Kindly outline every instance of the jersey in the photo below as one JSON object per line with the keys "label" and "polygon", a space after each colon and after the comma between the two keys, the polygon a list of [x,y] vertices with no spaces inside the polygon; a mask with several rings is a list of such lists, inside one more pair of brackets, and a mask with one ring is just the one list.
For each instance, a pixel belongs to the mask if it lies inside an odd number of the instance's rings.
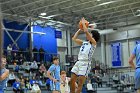
{"label": "jersey", "polygon": [[58,65],[52,64],[49,69],[49,70],[51,73],[52,77],[58,80],[60,80],[60,66]]}
{"label": "jersey", "polygon": [[51,80],[50,83],[50,87],[52,91],[56,90],[54,91],[60,91],[60,66],[58,65],[52,64],[48,70],[49,71],[50,71],[52,77],[56,79],[57,80],[59,81],[55,83],[55,82]]}
{"label": "jersey", "polygon": [[91,45],[89,41],[85,41],[83,42],[78,55],[78,60],[81,61],[91,61],[92,59],[93,54],[96,47],[97,46],[93,46],[92,43]]}
{"label": "jersey", "polygon": [[67,91],[69,93],[70,93],[70,88],[68,82],[69,84],[68,77],[66,77],[65,79],[65,83],[61,78],[60,83],[61,83],[60,87],[61,93],[65,93]]}
{"label": "jersey", "polygon": [[140,66],[140,44],[139,44],[137,45],[136,45],[132,53],[132,54],[136,56],[136,68],[139,68]]}
{"label": "jersey", "polygon": [[[7,78],[1,81],[0,82],[0,90],[3,90],[6,86],[6,82],[7,84],[8,76]],[[2,75],[6,70],[6,68],[0,70],[0,75]]]}

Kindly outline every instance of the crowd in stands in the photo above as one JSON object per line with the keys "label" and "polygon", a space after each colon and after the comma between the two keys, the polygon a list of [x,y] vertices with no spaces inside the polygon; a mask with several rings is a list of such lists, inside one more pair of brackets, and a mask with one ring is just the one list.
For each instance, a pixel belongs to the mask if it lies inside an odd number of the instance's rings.
{"label": "crowd in stands", "polygon": [[102,85],[103,81],[102,83],[102,77],[105,75],[102,73],[102,69],[100,69],[100,67],[95,66],[97,67],[93,68],[91,72],[89,73],[88,78],[86,83],[87,93],[95,93],[97,91],[97,87],[104,87]]}
{"label": "crowd in stands", "polygon": [[[32,93],[41,93],[41,88],[44,88],[45,86],[45,89],[50,90],[50,88],[49,84],[50,80],[48,79],[46,75],[46,71],[47,71],[50,65],[46,64],[45,63],[47,62],[43,62],[44,56],[44,52],[45,52],[43,48],[41,47],[38,51],[36,47],[34,47],[33,51],[32,49],[33,53],[33,57],[31,61],[30,58],[29,53],[24,54],[24,52],[20,52],[19,53],[18,48],[14,48],[14,51],[11,45],[9,43],[9,46],[7,48],[7,60],[8,64],[7,68],[10,69],[10,73],[8,82],[7,86],[13,88],[14,93],[26,93],[27,90],[30,90],[31,92]],[[101,70],[98,66],[94,69],[93,69],[89,75],[88,80],[86,84],[86,85],[88,92],[89,93],[93,93],[93,90],[95,90],[95,87],[93,86],[102,87],[102,79],[103,75]],[[70,75],[70,70],[69,71],[67,74]],[[71,67],[69,69],[73,68]],[[39,51],[39,55],[38,54]],[[38,57],[39,56],[39,60]],[[13,67],[10,67],[11,66]]]}
{"label": "crowd in stands", "polygon": [[14,63],[13,68],[9,68],[8,66],[8,69],[10,69],[9,79],[7,83],[8,83],[7,86],[9,87],[13,87],[13,91],[16,93],[25,93],[26,90],[30,90],[34,93],[33,90],[34,92],[35,90],[39,92],[35,92],[36,93],[41,93],[40,87],[43,86],[47,86],[47,87],[49,91],[49,80],[46,75],[45,73],[48,68],[47,69],[43,63],[41,64],[37,64],[37,62],[35,61],[31,62],[33,63],[24,62],[23,65],[17,65],[17,63]]}
{"label": "crowd in stands", "polygon": [[13,47],[10,43],[7,47],[7,50],[5,50],[5,54],[7,57],[7,63],[8,63],[7,67],[10,71],[9,78],[7,83],[7,87],[12,87],[14,93],[26,93],[27,90],[30,90],[31,92],[32,93],[41,93],[41,88],[47,88],[48,91],[49,89],[49,80],[46,75],[46,71],[48,70],[49,64],[47,67],[45,63],[47,62],[43,62],[44,60],[44,52],[45,52],[43,48],[41,47],[38,51],[36,47],[34,47],[33,51],[32,49],[33,53],[33,58],[31,59],[29,55],[30,55],[29,51],[27,52],[26,50],[26,54],[19,49],[16,44]]}

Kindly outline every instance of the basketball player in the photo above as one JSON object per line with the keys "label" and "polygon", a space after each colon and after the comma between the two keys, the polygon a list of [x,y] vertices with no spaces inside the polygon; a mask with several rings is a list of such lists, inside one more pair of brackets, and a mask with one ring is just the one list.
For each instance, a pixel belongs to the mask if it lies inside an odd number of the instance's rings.
{"label": "basketball player", "polygon": [[[129,59],[129,63],[132,68],[135,69],[136,69],[135,74],[135,88],[137,89],[137,93],[140,93],[140,44],[139,44],[137,45],[136,45]],[[135,66],[133,60],[134,62],[135,56],[136,58],[136,68]]]}
{"label": "basketball player", "polygon": [[85,25],[86,20],[83,18],[81,19],[83,26],[83,30],[86,35],[87,41],[83,41],[77,38],[79,34],[81,31],[80,29],[76,32],[72,39],[75,42],[80,45],[81,45],[81,46],[78,56],[78,60],[73,67],[71,71],[72,72],[71,77],[71,93],[75,93],[75,83],[78,77],[78,88],[76,92],[77,93],[81,93],[82,88],[88,74],[91,68],[91,59],[93,55],[95,49],[98,41],[100,37],[100,34],[96,31],[95,30],[91,31],[91,33],[89,32],[87,27]]}
{"label": "basketball player", "polygon": [[66,76],[66,72],[65,71],[61,71],[60,80],[60,84],[61,82],[60,87],[61,93],[70,93],[69,83],[70,79],[70,78]]}
{"label": "basketball player", "polygon": [[51,80],[50,85],[52,93],[60,93],[60,69],[59,62],[59,58],[55,57],[53,59],[53,63],[48,70],[47,73],[48,78]]}
{"label": "basketball player", "polygon": [[5,66],[7,62],[6,61],[6,57],[4,56],[2,56],[1,66],[0,73],[0,93],[4,93],[4,88],[6,87],[6,83],[8,79],[9,74],[9,70],[6,69]]}

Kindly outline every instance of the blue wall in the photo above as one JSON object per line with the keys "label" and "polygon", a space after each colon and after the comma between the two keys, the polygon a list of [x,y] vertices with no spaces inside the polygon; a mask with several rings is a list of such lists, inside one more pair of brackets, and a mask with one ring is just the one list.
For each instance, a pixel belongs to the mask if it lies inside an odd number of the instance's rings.
{"label": "blue wall", "polygon": [[[22,34],[22,35],[17,42],[17,43],[19,47],[20,48],[24,49],[24,50],[29,47],[29,34],[25,33]],[[19,23],[15,22],[9,22],[5,20],[3,21],[5,28],[20,30],[24,30],[27,25],[27,24],[20,25]],[[13,44],[13,43],[5,31],[4,32],[4,48],[6,49],[9,44]],[[9,32],[11,36],[12,36],[15,41],[16,39],[20,34],[19,32]],[[25,30],[28,31],[29,31],[29,27]]]}
{"label": "blue wall", "polygon": [[[33,32],[43,32],[47,34],[45,35],[33,34],[33,46],[36,46],[38,50],[41,46],[42,46],[47,53],[52,53],[57,54],[57,41],[55,37],[55,32],[56,30],[54,28],[50,27],[49,26],[44,28],[43,26],[43,28],[39,26],[33,26]],[[27,48],[29,48],[30,41],[29,38],[29,34],[25,33],[23,33],[19,40],[18,39],[17,43],[19,47],[19,48],[23,48],[25,50]],[[17,22],[9,22],[4,20],[4,23],[3,21],[5,28],[20,30],[24,30],[27,25],[27,24],[22,25]],[[4,33],[4,48],[6,49],[9,44],[13,44],[13,43],[5,31]],[[15,41],[16,39],[21,33],[17,32],[9,32],[11,36],[12,36]],[[28,31],[30,30],[29,27],[25,30]]]}
{"label": "blue wall", "polygon": [[38,49],[42,46],[47,53],[55,53],[56,55],[57,51],[57,41],[55,37],[55,29],[51,27],[47,26],[49,27],[47,27],[33,26],[33,32],[42,32],[47,34],[45,35],[33,34],[33,46],[36,46],[37,50]]}

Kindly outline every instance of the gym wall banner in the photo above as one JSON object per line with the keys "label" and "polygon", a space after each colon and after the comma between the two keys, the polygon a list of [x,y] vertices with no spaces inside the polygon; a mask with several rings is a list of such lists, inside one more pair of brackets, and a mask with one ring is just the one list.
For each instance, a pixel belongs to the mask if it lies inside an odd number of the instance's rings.
{"label": "gym wall banner", "polygon": [[122,55],[121,47],[121,43],[117,42],[118,43],[112,43],[111,45],[112,59],[112,66],[114,67],[118,67],[122,66],[122,60],[121,53]]}
{"label": "gym wall banner", "polygon": [[63,39],[62,38],[62,32],[60,31],[55,30],[55,38]]}
{"label": "gym wall banner", "polygon": [[140,40],[137,40],[136,42],[136,46],[138,44],[140,44]]}

